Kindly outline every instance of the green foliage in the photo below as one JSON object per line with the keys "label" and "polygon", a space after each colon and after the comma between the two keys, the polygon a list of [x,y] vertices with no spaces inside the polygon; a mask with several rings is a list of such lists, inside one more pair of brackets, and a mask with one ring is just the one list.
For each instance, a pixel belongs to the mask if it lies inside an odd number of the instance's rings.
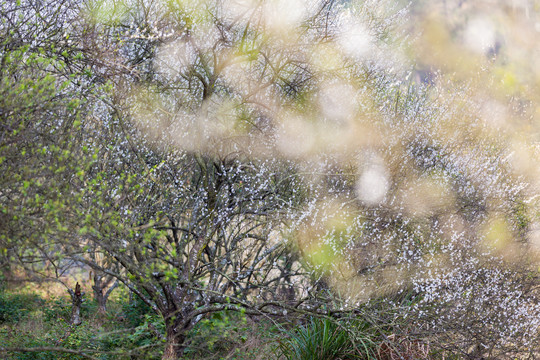
{"label": "green foliage", "polygon": [[[44,303],[41,309],[43,313],[43,319],[47,322],[54,321],[58,319],[62,319],[66,322],[69,322],[71,317],[71,309],[72,307],[71,300],[66,296],[62,297],[53,297],[49,299],[46,303]],[[81,316],[87,319],[91,317],[96,314],[98,305],[93,301],[83,301],[81,308]]]}
{"label": "green foliage", "polygon": [[[28,348],[50,346],[51,344],[45,338],[26,337],[26,340],[24,334],[7,334],[5,329],[0,329],[0,340],[12,338],[12,341],[4,342],[5,346],[21,345]],[[38,352],[18,352],[9,354],[6,360],[58,360],[58,352],[44,351]],[[17,338],[13,339],[14,335]]]}
{"label": "green foliage", "polygon": [[286,338],[280,341],[277,350],[278,355],[288,360],[325,360],[340,359],[344,360],[363,359],[374,359],[376,354],[377,346],[377,340],[373,332],[369,331],[369,327],[364,323],[352,324],[354,323],[342,323],[328,319],[311,318],[307,324],[285,332]]}
{"label": "green foliage", "polygon": [[526,232],[531,223],[530,217],[528,213],[529,209],[526,204],[522,201],[516,201],[512,210],[512,215],[511,220],[514,226],[517,231],[517,233],[523,236]]}
{"label": "green foliage", "polygon": [[190,339],[188,348],[185,353],[191,358],[210,354],[225,353],[235,345],[240,344],[246,341],[247,325],[245,314],[240,314],[223,311],[212,314],[209,318],[201,320],[190,333]]}
{"label": "green foliage", "polygon": [[132,327],[137,327],[143,325],[147,319],[146,315],[148,315],[153,312],[151,308],[143,301],[136,296],[135,296],[129,301],[124,303],[122,307],[122,312],[128,325]]}
{"label": "green foliage", "polygon": [[[188,334],[187,347],[185,351],[185,359],[242,359],[269,358],[271,343],[278,333],[277,329],[273,326],[269,326],[264,320],[260,319],[255,323],[248,320],[245,314],[236,312],[226,311],[221,311],[215,313],[199,322]],[[265,352],[268,353],[266,357]]]}
{"label": "green foliage", "polygon": [[[80,326],[72,326],[68,325],[66,331],[67,336],[64,336],[59,342],[60,345],[68,349],[101,350],[102,346],[101,342],[96,339],[96,329],[91,328],[87,323]],[[64,354],[60,353],[56,359],[63,360],[73,359],[75,360],[84,359],[83,357],[71,354]]]}
{"label": "green foliage", "polygon": [[54,298],[50,299],[42,308],[44,321],[49,322],[54,321],[58,319],[63,319],[67,322],[70,318],[71,314],[71,308],[67,298],[63,297],[58,298]]}
{"label": "green foliage", "polygon": [[[80,351],[90,350],[98,352],[92,355],[102,360],[145,359],[159,359],[162,342],[160,337],[164,332],[164,326],[162,318],[154,314],[142,314],[140,318],[136,318],[138,325],[134,327],[125,319],[112,310],[108,317],[102,318],[96,317],[97,305],[92,301],[84,302],[81,311],[83,319],[83,324],[79,326],[73,326],[69,323],[71,311],[71,303],[67,297],[54,298],[46,300],[37,295],[0,293],[0,298],[3,310],[8,309],[9,322],[0,322],[0,344],[7,347],[27,348],[44,347],[57,347]],[[11,352],[5,358],[10,360],[29,359],[51,360],[84,359],[73,353],[53,352]],[[123,304],[111,301],[110,307],[120,312]]]}
{"label": "green foliage", "polygon": [[[394,328],[383,325],[388,322],[395,326],[402,322],[395,310],[376,305],[366,310],[369,314],[382,313],[387,314],[388,318],[380,317],[376,325],[360,319],[346,320],[336,320],[312,318],[307,323],[285,332],[264,318],[250,319],[242,312],[224,311],[215,313],[201,320],[188,334],[184,359],[233,359],[242,360],[282,358],[289,360],[314,359],[372,359],[377,354],[417,354],[414,341],[408,341],[404,336],[396,337]],[[86,350],[99,351],[93,355],[102,360],[131,359],[160,359],[162,351],[165,331],[163,319],[136,297],[129,301],[121,296],[109,301],[109,311],[106,317],[96,318],[96,304],[92,301],[83,302],[82,315],[84,320],[82,326],[74,327],[69,324],[71,305],[68,297],[44,299],[36,295],[14,294],[2,294],[1,299],[9,299],[9,306],[18,310],[10,312],[12,317],[9,323],[0,323],[0,343],[10,347],[41,347],[54,346],[81,351]],[[8,359],[81,359],[77,355],[58,352],[22,353],[10,353]],[[414,300],[408,295],[403,299],[394,299],[404,306],[413,306]],[[409,349],[402,344],[409,344]]]}
{"label": "green foliage", "polygon": [[162,319],[156,315],[150,315],[146,314],[141,324],[133,328],[126,322],[119,322],[113,318],[109,320],[108,326],[112,327],[109,332],[96,332],[93,334],[96,341],[99,345],[98,349],[104,352],[102,359],[119,359],[118,355],[109,355],[105,352],[124,352],[129,355],[129,359],[159,359],[161,355],[162,341],[160,337],[164,332],[164,323]]}
{"label": "green foliage", "polygon": [[36,294],[13,294],[2,292],[0,292],[0,323],[14,323],[22,319],[35,309],[43,304],[43,299]]}
{"label": "green foliage", "polygon": [[155,314],[145,314],[143,323],[135,328],[134,330],[127,338],[131,343],[135,347],[148,347],[154,345],[160,346],[160,341],[158,337],[165,333],[165,327],[164,322],[162,318]]}
{"label": "green foliage", "polygon": [[[66,81],[52,74],[50,70],[61,68],[65,65],[43,49],[32,49],[27,45],[3,51],[1,58],[3,64],[0,68],[0,107],[2,111],[1,121],[3,134],[0,145],[0,186],[11,195],[3,199],[2,214],[0,221],[0,250],[10,257],[17,252],[21,255],[31,258],[34,254],[26,246],[32,247],[34,243],[46,244],[56,234],[66,233],[67,229],[65,213],[80,201],[82,195],[73,189],[73,174],[84,172],[90,164],[80,156],[78,146],[72,135],[80,126],[79,112],[84,102],[80,93],[72,92],[74,83],[70,80]],[[40,231],[30,230],[39,227]]]}

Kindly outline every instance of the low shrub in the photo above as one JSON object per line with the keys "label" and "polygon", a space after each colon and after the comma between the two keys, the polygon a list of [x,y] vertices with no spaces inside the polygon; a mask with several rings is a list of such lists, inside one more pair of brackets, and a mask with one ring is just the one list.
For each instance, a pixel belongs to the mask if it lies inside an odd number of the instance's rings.
{"label": "low shrub", "polygon": [[133,297],[133,298],[123,304],[122,309],[123,316],[128,326],[137,327],[144,324],[147,320],[146,316],[153,314],[153,311],[149,305],[136,296]]}
{"label": "low shrub", "polygon": [[306,324],[285,332],[285,339],[278,341],[277,355],[288,360],[336,360],[375,359],[378,347],[376,334],[370,331],[369,326],[366,330],[366,323],[342,323],[338,321],[326,318],[311,318]]}
{"label": "low shrub", "polygon": [[44,304],[44,300],[37,294],[12,294],[4,292],[0,292],[0,323],[11,323],[18,322],[31,312]]}
{"label": "low shrub", "polygon": [[71,315],[71,304],[66,297],[55,298],[53,297],[46,302],[42,308],[44,321],[49,322],[53,322],[59,319],[63,319],[65,322],[69,322]]}
{"label": "low shrub", "polygon": [[272,353],[272,344],[278,333],[277,328],[264,319],[249,319],[243,312],[227,311],[222,311],[214,313],[201,321],[188,333],[187,346],[185,352],[185,359],[230,359],[243,360],[266,359],[273,358]]}

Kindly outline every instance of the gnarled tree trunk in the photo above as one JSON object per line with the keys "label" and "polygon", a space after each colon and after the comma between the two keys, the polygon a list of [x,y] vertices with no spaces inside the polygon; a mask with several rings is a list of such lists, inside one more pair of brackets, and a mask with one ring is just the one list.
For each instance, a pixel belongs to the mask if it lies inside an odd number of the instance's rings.
{"label": "gnarled tree trunk", "polygon": [[83,302],[84,292],[81,292],[81,285],[77,282],[74,290],[68,289],[69,295],[70,293],[72,303],[72,307],[71,324],[79,326],[78,325],[82,324],[82,320],[80,315],[82,302]]}
{"label": "gnarled tree trunk", "polygon": [[185,342],[186,338],[185,333],[182,329],[178,329],[179,322],[175,320],[167,321],[166,319],[166,339],[164,351],[162,358],[162,360],[178,360],[183,354],[185,347]]}
{"label": "gnarled tree trunk", "polygon": [[112,286],[108,290],[107,288],[111,283],[115,279],[110,276],[103,276],[97,273],[94,273],[93,278],[94,283],[92,287],[95,299],[98,305],[98,313],[102,315],[105,314],[107,309],[106,306],[108,298],[112,292],[119,284],[118,280],[115,281]]}

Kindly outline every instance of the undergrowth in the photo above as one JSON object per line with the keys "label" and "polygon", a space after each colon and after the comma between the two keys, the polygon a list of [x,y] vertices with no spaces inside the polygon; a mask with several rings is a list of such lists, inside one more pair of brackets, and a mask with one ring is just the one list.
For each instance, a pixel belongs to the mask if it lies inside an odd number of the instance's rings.
{"label": "undergrowth", "polygon": [[[407,331],[408,321],[399,311],[411,308],[416,301],[410,296],[393,300],[398,304],[389,307],[388,302],[374,303],[364,309],[362,313],[340,319],[291,317],[287,322],[262,316],[254,317],[241,312],[226,311],[216,312],[200,320],[188,335],[182,360],[195,359],[219,360],[224,359],[249,360],[279,359],[288,360],[392,360],[396,359],[413,360],[437,358],[424,343],[409,336]],[[12,291],[0,291],[0,345],[9,348],[28,348],[53,347],[84,352],[102,360],[144,360],[161,359],[165,330],[162,318],[152,312],[151,308],[137,298],[128,296],[124,288],[109,300],[107,314],[98,316],[97,304],[89,299],[83,303],[81,311],[83,324],[75,327],[70,324],[71,304],[68,296],[47,297],[37,294]],[[82,356],[65,352],[40,351],[36,352],[12,352],[0,354],[7,360],[37,359],[41,360],[66,359],[80,360]]]}

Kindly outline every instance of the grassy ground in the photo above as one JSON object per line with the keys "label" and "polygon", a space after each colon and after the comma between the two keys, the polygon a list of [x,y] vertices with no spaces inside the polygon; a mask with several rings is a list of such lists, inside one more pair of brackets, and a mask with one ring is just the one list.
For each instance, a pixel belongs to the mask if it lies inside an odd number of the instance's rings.
{"label": "grassy ground", "polygon": [[[9,289],[0,289],[0,347],[23,349],[35,348],[36,352],[13,351],[0,353],[0,358],[9,360],[34,359],[44,360],[63,359],[86,359],[115,360],[160,359],[164,345],[164,324],[160,317],[152,313],[151,309],[135,297],[130,298],[125,288],[117,288],[109,300],[107,313],[100,316],[88,290],[81,311],[83,324],[75,327],[70,325],[71,303],[67,293],[63,293],[62,288],[40,287],[33,285],[19,286]],[[253,318],[237,312],[217,312],[202,320],[188,333],[188,343],[183,359],[216,359],[256,360],[271,359],[298,360],[340,360],[441,359],[426,344],[395,333],[395,329],[389,324],[372,322],[357,316],[337,321],[325,318],[299,318],[280,323],[264,317]],[[392,315],[390,322],[395,323],[397,318]]]}
{"label": "grassy ground", "polygon": [[[98,359],[160,359],[163,345],[163,322],[143,304],[135,299],[130,299],[124,289],[117,289],[109,301],[107,314],[98,316],[97,305],[90,299],[83,303],[82,312],[83,324],[75,328],[69,324],[71,308],[68,296],[57,289],[46,289],[30,286],[0,291],[0,343],[7,348],[48,348],[52,347],[78,351],[82,350]],[[281,332],[276,325],[263,319],[255,321],[241,314],[222,312],[203,320],[190,332],[190,343],[186,351],[185,359],[268,359],[275,358],[276,339]],[[37,352],[11,352],[7,354],[0,354],[0,358],[13,359],[81,359],[85,358],[72,353],[42,350]]]}

